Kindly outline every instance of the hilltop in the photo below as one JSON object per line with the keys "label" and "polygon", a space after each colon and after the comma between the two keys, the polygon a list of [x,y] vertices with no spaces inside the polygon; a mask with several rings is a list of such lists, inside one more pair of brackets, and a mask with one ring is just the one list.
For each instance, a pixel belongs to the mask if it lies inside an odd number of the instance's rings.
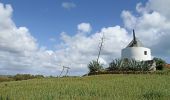
{"label": "hilltop", "polygon": [[168,74],[159,75],[157,74],[116,74],[112,75],[108,74],[109,75],[98,75],[82,77],[75,77],[53,78],[46,78],[34,79],[18,81],[2,82],[0,84],[0,99],[21,100],[71,100],[78,100],[112,100],[146,100],[150,99],[157,100],[168,100],[170,97],[170,78]]}

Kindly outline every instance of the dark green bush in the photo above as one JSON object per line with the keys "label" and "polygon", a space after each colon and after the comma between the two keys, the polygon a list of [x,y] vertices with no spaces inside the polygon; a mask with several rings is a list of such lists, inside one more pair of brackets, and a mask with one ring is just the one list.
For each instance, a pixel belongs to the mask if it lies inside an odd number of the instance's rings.
{"label": "dark green bush", "polygon": [[38,78],[44,78],[44,76],[42,75],[36,75],[33,77]]}
{"label": "dark green bush", "polygon": [[164,66],[166,63],[167,62],[160,58],[155,58],[157,57],[153,58],[153,59],[156,63],[156,69],[159,70],[163,70]]}
{"label": "dark green bush", "polygon": [[44,76],[42,75],[38,75],[24,74],[17,74],[13,76],[0,76],[0,82],[13,81],[25,80],[37,78],[44,78]]}
{"label": "dark green bush", "polygon": [[109,71],[148,71],[150,67],[150,63],[148,62],[146,62],[142,61],[142,62],[134,60],[135,59],[116,59],[114,60],[110,63],[108,68],[106,69]]}
{"label": "dark green bush", "polygon": [[89,73],[98,72],[102,70],[103,68],[103,66],[99,63],[98,62],[93,60],[93,61],[89,63],[88,67],[89,71]]}
{"label": "dark green bush", "polygon": [[34,75],[36,76],[29,74],[18,74],[14,76],[13,79],[17,81],[21,80],[25,80],[37,78],[44,78],[44,76],[42,75]]}
{"label": "dark green bush", "polygon": [[33,77],[33,76],[29,74],[18,74],[13,77],[16,81],[21,80],[25,80],[34,78]]}

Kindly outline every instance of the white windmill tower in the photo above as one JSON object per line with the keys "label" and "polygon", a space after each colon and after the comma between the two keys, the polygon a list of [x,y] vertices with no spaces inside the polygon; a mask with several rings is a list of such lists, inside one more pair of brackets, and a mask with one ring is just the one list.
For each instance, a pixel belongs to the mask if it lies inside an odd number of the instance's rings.
{"label": "white windmill tower", "polygon": [[152,60],[151,54],[151,50],[148,48],[144,47],[144,45],[138,40],[140,39],[137,39],[135,35],[135,31],[133,29],[133,40],[130,42],[126,48],[122,49],[121,54],[121,58],[123,59],[127,58],[128,59],[134,59],[138,61],[143,61]]}

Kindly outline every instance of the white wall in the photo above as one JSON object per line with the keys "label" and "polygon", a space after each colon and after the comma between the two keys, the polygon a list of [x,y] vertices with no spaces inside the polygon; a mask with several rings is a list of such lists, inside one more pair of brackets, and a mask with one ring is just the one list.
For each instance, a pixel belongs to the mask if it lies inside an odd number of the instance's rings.
{"label": "white wall", "polygon": [[[151,50],[149,48],[141,47],[129,47],[122,49],[121,56],[122,58],[126,58],[133,59],[141,61],[152,60],[151,55]],[[144,54],[144,51],[148,52],[147,53],[147,55]]]}

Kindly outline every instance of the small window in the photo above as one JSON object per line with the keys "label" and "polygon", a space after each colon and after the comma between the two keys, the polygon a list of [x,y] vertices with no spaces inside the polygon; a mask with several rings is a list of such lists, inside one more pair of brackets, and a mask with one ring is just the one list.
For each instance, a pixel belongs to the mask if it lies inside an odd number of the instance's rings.
{"label": "small window", "polygon": [[147,51],[144,51],[144,55],[147,55]]}

